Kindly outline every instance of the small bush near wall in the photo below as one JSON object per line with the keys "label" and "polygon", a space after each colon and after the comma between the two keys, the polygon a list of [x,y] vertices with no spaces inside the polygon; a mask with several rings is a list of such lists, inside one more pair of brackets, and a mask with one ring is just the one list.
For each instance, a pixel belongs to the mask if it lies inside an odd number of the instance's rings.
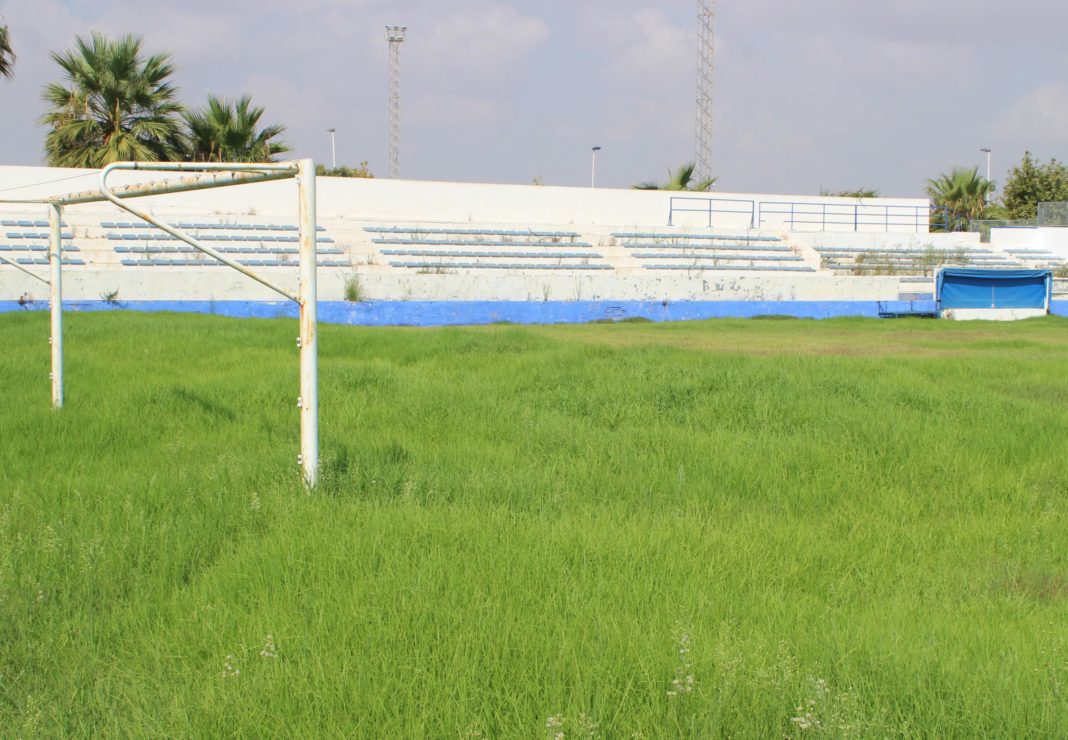
{"label": "small bush near wall", "polygon": [[353,274],[345,279],[344,299],[349,302],[360,302],[364,300],[363,288],[358,275]]}

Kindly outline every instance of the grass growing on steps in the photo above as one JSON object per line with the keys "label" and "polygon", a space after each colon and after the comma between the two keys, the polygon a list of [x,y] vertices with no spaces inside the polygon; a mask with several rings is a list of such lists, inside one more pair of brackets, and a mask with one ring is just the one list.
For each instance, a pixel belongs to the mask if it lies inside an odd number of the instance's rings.
{"label": "grass growing on steps", "polygon": [[0,316],[0,724],[6,734],[451,736],[458,737],[794,736],[820,731],[836,735],[1055,735],[1068,725],[1068,474],[1063,467],[1068,445],[1068,323],[1053,319],[1002,325],[858,320],[413,329],[321,327],[322,486],[307,497],[298,481],[296,323],[163,315],[67,315],[67,409],[48,408],[47,315],[28,313]]}

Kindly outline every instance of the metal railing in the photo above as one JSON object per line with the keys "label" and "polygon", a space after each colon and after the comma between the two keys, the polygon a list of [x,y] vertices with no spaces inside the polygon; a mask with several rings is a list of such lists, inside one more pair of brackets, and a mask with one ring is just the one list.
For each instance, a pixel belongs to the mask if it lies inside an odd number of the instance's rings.
{"label": "metal railing", "polygon": [[1037,225],[1048,227],[1068,227],[1068,202],[1039,202],[1037,208]]}
{"label": "metal railing", "polygon": [[755,200],[685,196],[671,196],[669,203],[669,211],[668,226],[674,225],[674,217],[676,213],[698,213],[707,214],[707,227],[713,227],[713,214],[740,214],[749,216],[749,228],[753,228],[756,210],[756,204]]}
{"label": "metal railing", "polygon": [[761,228],[771,222],[791,230],[808,227],[812,230],[848,230],[855,231],[881,229],[888,232],[898,228],[913,230],[944,230],[947,220],[945,210],[928,206],[896,204],[859,204],[793,201],[773,201],[693,196],[672,196],[669,200],[668,226],[674,226],[677,214],[690,213],[704,214],[706,227],[713,228],[716,215],[732,214],[748,216],[748,228]]}
{"label": "metal railing", "polygon": [[841,226],[853,231],[880,229],[888,232],[900,227],[918,230],[931,228],[932,222],[932,208],[928,206],[883,204],[854,204],[778,201],[761,201],[757,208],[756,228],[760,228],[770,221],[781,223],[792,231],[799,226],[819,227],[813,230],[827,231],[829,227],[839,227],[831,230],[843,230]]}
{"label": "metal railing", "polygon": [[980,219],[976,220],[971,220],[968,224],[968,231],[979,232],[981,243],[990,243],[991,239],[991,229],[996,228],[1018,229],[1025,228],[1033,229],[1037,227],[1038,223],[1036,219]]}

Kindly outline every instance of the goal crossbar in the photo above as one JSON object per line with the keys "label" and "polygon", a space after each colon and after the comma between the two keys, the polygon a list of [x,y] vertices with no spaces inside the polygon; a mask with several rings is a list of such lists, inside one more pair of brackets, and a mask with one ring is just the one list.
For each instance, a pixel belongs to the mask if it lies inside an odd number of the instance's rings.
{"label": "goal crossbar", "polygon": [[[317,237],[315,167],[313,159],[305,159],[291,162],[251,164],[242,163],[116,162],[101,168],[98,189],[50,197],[22,199],[0,199],[0,203],[41,204],[48,206],[50,281],[5,258],[0,259],[51,286],[51,307],[52,403],[57,410],[64,405],[62,307],[62,248],[61,233],[62,209],[67,206],[107,201],[149,223],[298,304],[300,331],[298,341],[300,353],[300,453],[297,460],[309,489],[317,483],[319,458],[318,432],[317,274]],[[160,195],[284,179],[297,179],[299,194],[299,290],[295,293],[279,285],[176,228],[125,202],[125,198]],[[189,177],[112,187],[107,184],[108,176],[116,170],[200,173]]]}
{"label": "goal crossbar", "polygon": [[[276,168],[275,172],[257,173],[232,171],[223,175],[215,174],[195,176],[172,182],[125,186],[116,190],[108,187],[107,177],[116,170],[166,170],[165,163],[144,165],[137,163],[113,163],[104,167],[99,176],[99,193],[90,201],[91,193],[78,194],[63,199],[68,203],[86,203],[105,199],[120,208],[134,215],[276,292],[299,305],[303,301],[297,294],[274,283],[233,259],[206,245],[181,230],[158,219],[151,215],[124,202],[123,198],[165,194],[290,178],[297,175],[297,167]],[[218,168],[232,169],[235,165],[223,165]]]}

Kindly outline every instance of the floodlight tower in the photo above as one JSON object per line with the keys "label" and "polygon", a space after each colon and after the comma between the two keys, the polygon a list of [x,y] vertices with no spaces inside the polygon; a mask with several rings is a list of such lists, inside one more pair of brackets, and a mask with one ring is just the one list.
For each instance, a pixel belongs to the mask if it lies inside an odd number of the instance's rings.
{"label": "floodlight tower", "polygon": [[714,0],[698,0],[698,54],[697,77],[697,95],[695,137],[695,162],[696,166],[695,179],[699,181],[712,178],[713,88],[714,52]]}
{"label": "floodlight tower", "polygon": [[405,39],[406,26],[386,25],[386,38],[389,48],[389,165],[390,177],[395,179],[399,177],[400,116],[399,69],[399,46]]}

